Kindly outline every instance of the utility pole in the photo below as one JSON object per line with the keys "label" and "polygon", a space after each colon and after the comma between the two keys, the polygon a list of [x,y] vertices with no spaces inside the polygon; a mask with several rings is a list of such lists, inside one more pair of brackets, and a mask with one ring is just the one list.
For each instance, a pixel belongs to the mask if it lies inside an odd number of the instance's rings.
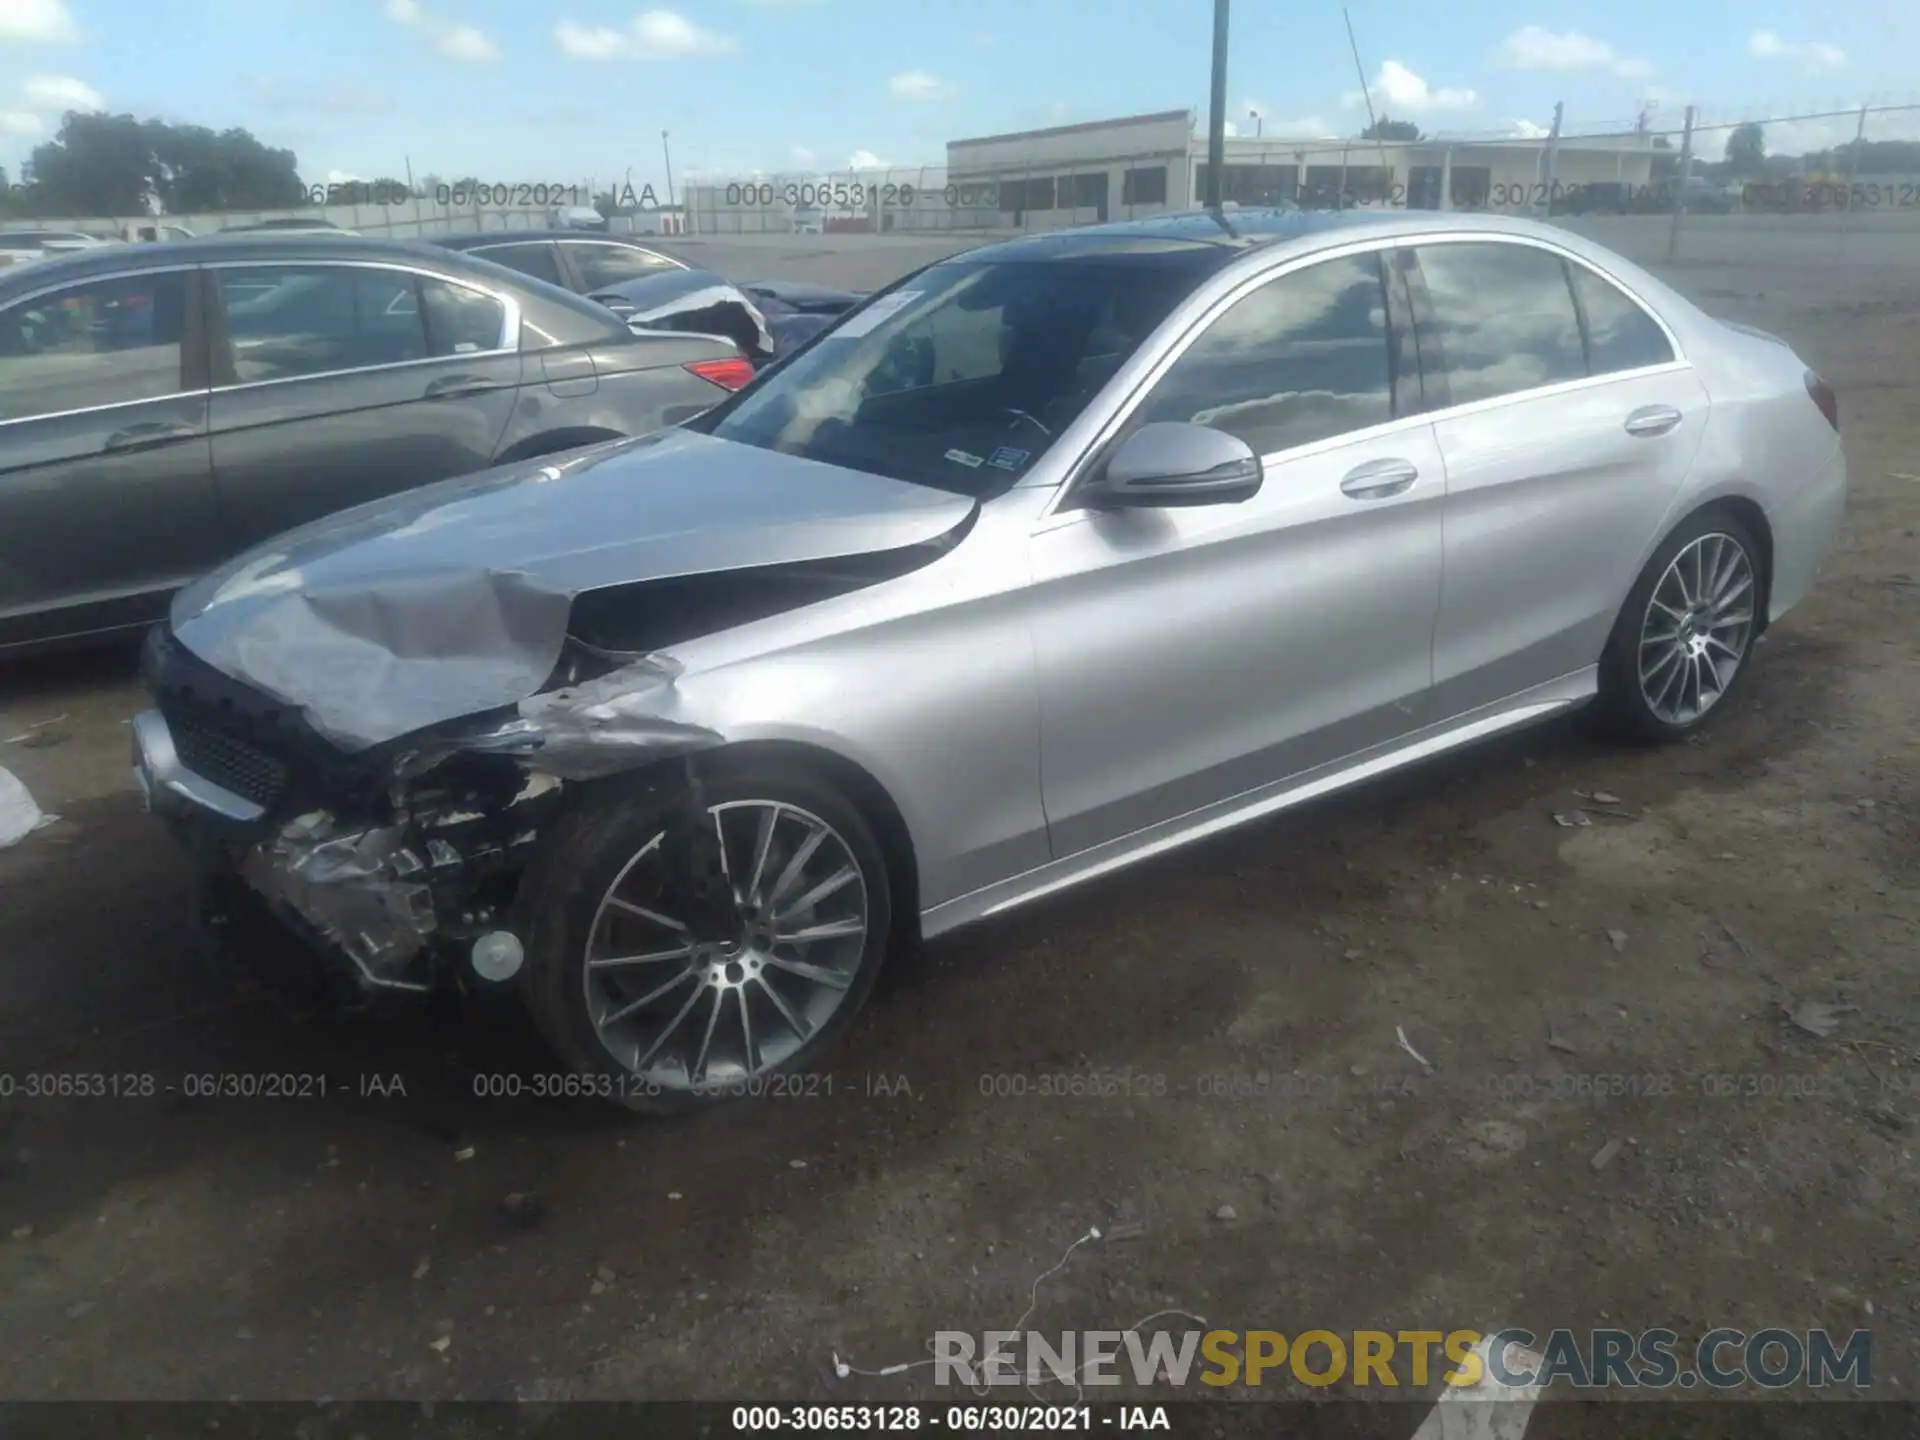
{"label": "utility pole", "polygon": [[1679,181],[1674,199],[1668,246],[1667,260],[1671,264],[1677,257],[1685,203],[1686,181],[1691,172],[1693,132],[1697,107],[1690,105],[1686,108],[1683,125],[1683,136],[1679,166]]}
{"label": "utility pole", "polygon": [[1551,129],[1545,145],[1542,214],[1550,217],[1554,192],[1558,142],[1561,134],[1564,102],[1556,102]]}
{"label": "utility pole", "polygon": [[1208,148],[1208,165],[1205,206],[1218,213],[1222,204],[1226,102],[1229,0],[1214,0],[1214,18]]}
{"label": "utility pole", "polygon": [[662,134],[663,154],[666,170],[666,180],[669,193],[669,209],[675,205],[674,188],[671,166],[670,152],[668,146],[669,131],[663,129]]}

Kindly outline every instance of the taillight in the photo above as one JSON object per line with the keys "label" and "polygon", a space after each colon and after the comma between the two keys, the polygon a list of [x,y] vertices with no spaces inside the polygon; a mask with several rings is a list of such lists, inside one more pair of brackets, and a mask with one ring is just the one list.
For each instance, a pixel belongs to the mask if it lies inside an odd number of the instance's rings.
{"label": "taillight", "polygon": [[754,371],[751,361],[740,357],[688,362],[682,367],[703,379],[730,391],[737,391],[753,379]]}
{"label": "taillight", "polygon": [[1835,431],[1839,432],[1840,426],[1837,397],[1832,387],[1813,371],[1807,371],[1805,378],[1805,385],[1810,397]]}

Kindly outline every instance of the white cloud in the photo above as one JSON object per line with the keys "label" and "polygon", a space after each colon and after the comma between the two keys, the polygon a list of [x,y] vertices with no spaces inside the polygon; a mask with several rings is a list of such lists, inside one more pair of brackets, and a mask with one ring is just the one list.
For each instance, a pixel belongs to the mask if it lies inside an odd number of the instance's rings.
{"label": "white cloud", "polygon": [[[1372,98],[1376,107],[1398,117],[1402,113],[1475,109],[1482,103],[1479,94],[1472,89],[1434,88],[1423,78],[1398,61],[1390,59],[1383,62],[1371,86]],[[1348,108],[1357,108],[1366,103],[1366,93],[1356,90],[1343,95],[1343,104]]]}
{"label": "white cloud", "polygon": [[[1794,156],[1848,145],[1855,137],[1858,121],[1856,112],[1814,119],[1770,121],[1763,126],[1768,155]],[[1920,111],[1902,110],[1868,115],[1866,139],[1920,141]],[[1696,151],[1717,159],[1733,127],[1717,126],[1703,135],[1696,131]]]}
{"label": "white cloud", "polygon": [[364,177],[353,173],[335,169],[328,171],[326,175],[326,183],[331,186],[355,183],[364,183]]}
{"label": "white cloud", "polygon": [[816,165],[818,160],[817,153],[810,148],[802,145],[791,146],[790,156],[793,162],[802,167],[810,168]]}
{"label": "white cloud", "polygon": [[447,58],[464,61],[485,62],[499,58],[499,49],[486,33],[471,25],[444,20],[428,12],[418,0],[387,0],[385,11],[388,19],[401,26],[419,31],[436,52]]}
{"label": "white cloud", "polygon": [[0,40],[48,43],[73,43],[81,39],[78,28],[62,0],[0,0]]}
{"label": "white cloud", "polygon": [[675,11],[653,10],[636,15],[625,29],[583,26],[563,19],[553,32],[561,51],[572,58],[599,61],[618,59],[653,60],[685,59],[729,53],[737,48],[734,38],[704,29]]}
{"label": "white cloud", "polygon": [[1760,30],[1753,33],[1747,44],[1747,55],[1757,58],[1797,61],[1805,71],[1814,73],[1841,68],[1847,63],[1847,56],[1840,47],[1820,41],[1788,42],[1772,31]]}
{"label": "white cloud", "polygon": [[958,93],[957,88],[924,71],[914,70],[894,75],[887,81],[889,93],[898,98],[914,101],[932,101],[950,98]]}
{"label": "white cloud", "polygon": [[44,124],[40,117],[34,114],[25,112],[0,112],[0,135],[25,138],[37,136],[44,132]]}
{"label": "white cloud", "polygon": [[1550,133],[1550,128],[1526,119],[1514,119],[1506,122],[1501,128],[1501,133],[1509,137],[1529,140],[1546,138]]}
{"label": "white cloud", "polygon": [[847,164],[848,170],[877,169],[889,168],[889,163],[868,149],[858,149],[849,158]]}
{"label": "white cloud", "polygon": [[29,79],[22,88],[22,96],[29,108],[41,112],[64,113],[69,110],[87,112],[98,111],[104,108],[104,97],[89,85],[75,78],[60,76],[37,76]]}
{"label": "white cloud", "polygon": [[1228,138],[1233,138],[1238,136],[1240,132],[1236,123],[1230,120],[1223,122],[1223,135]]}
{"label": "white cloud", "polygon": [[1511,33],[1494,52],[1493,63],[1498,68],[1527,71],[1597,71],[1628,79],[1645,79],[1653,73],[1653,64],[1643,58],[1622,53],[1608,43],[1573,30],[1559,34],[1537,25],[1527,25]]}

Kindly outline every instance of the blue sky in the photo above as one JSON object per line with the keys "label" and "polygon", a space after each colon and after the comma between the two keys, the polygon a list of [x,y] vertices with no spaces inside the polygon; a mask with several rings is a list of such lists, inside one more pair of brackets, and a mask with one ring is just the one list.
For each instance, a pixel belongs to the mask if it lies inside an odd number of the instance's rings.
{"label": "blue sky", "polygon": [[[940,163],[946,139],[1207,103],[1211,0],[702,0],[649,9],[626,0],[0,0],[0,162],[10,169],[75,106],[251,130],[264,141],[296,150],[304,180],[431,173],[505,181],[631,178],[663,189],[660,131],[669,129],[675,174],[846,168],[851,162]],[[1675,125],[1689,100],[1725,121],[1883,101],[1920,101],[1920,3],[1870,0],[1844,8],[1773,0],[1490,1],[1478,7],[1355,0],[1351,11],[1375,104],[1430,129],[1482,135],[1544,126],[1563,99],[1570,130],[1629,122],[1650,98],[1658,126]],[[1237,0],[1233,17],[1229,115],[1244,134],[1258,108],[1264,134],[1353,133],[1365,120],[1338,4]],[[1872,134],[1920,139],[1919,112],[1874,118]],[[1814,144],[1851,136],[1849,121],[1803,129]]]}

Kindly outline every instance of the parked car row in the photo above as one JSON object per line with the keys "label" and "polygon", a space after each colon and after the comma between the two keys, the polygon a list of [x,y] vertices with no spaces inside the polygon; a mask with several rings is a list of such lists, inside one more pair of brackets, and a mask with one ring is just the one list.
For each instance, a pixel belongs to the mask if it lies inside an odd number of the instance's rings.
{"label": "parked car row", "polygon": [[[182,249],[178,268],[125,278],[62,272],[62,290],[0,304],[0,349],[32,329],[35,363],[0,369],[0,396],[88,395],[92,407],[16,420],[57,475],[12,488],[0,538],[29,608],[59,571],[138,566],[172,546],[149,590],[238,543],[349,499],[370,502],[266,538],[183,589],[143,652],[153,706],[134,720],[135,774],[152,807],[192,841],[215,934],[267,921],[366,990],[494,989],[519,996],[581,1091],[658,1111],[748,1092],[822,1063],[895,951],[1217,832],[1502,732],[1589,705],[1615,730],[1648,740],[1686,737],[1724,706],[1766,628],[1805,596],[1847,495],[1835,395],[1781,340],[1712,319],[1640,268],[1561,229],[1486,216],[1241,211],[1094,227],[991,245],[932,264],[865,300],[732,393],[687,394],[706,366],[747,362],[726,342],[631,328],[588,300],[446,248]],[[619,391],[645,436],[421,484],[558,443]],[[666,263],[620,287],[688,274]]]}

